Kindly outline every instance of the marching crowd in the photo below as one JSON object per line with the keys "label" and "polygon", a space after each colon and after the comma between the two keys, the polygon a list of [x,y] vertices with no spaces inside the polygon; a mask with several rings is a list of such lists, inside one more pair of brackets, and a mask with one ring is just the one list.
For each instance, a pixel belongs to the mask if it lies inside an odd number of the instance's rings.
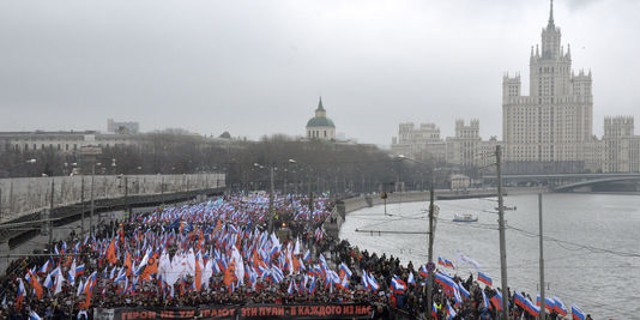
{"label": "marching crowd", "polygon": [[[92,235],[71,234],[69,239],[49,244],[47,249],[51,256],[24,258],[11,263],[0,283],[1,319],[70,319],[91,319],[93,308],[113,308],[142,307],[160,310],[203,305],[230,306],[264,304],[345,303],[367,303],[372,305],[373,319],[424,318],[428,313],[439,319],[497,319],[502,304],[499,292],[471,275],[465,279],[447,274],[442,266],[435,274],[433,290],[433,305],[428,306],[425,282],[427,274],[426,266],[402,265],[398,259],[361,250],[324,233],[323,224],[331,214],[334,204],[328,197],[310,199],[300,195],[277,196],[271,205],[268,196],[259,193],[227,195],[203,203],[163,208],[130,217],[125,221],[99,225]],[[535,319],[536,307],[531,298],[523,293],[510,292],[508,297],[512,319]],[[561,301],[552,299],[547,302],[551,319],[564,319],[568,313]]]}

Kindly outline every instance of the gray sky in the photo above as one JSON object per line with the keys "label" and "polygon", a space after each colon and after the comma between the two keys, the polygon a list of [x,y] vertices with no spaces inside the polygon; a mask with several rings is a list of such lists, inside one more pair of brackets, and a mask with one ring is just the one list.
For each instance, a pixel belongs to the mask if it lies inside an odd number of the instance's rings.
{"label": "gray sky", "polygon": [[[524,94],[528,94],[528,65],[531,46],[539,43],[541,29],[547,24],[549,4],[546,0],[351,1],[335,0],[299,1],[158,1],[65,1],[0,0],[0,131],[27,130],[106,129],[106,118],[124,121],[139,121],[143,131],[180,127],[203,134],[218,135],[225,130],[252,139],[276,133],[301,136],[321,94],[328,114],[337,126],[337,131],[362,142],[389,145],[400,121],[433,122],[440,126],[443,137],[452,135],[455,118],[479,118],[482,138],[501,134],[501,82],[504,71],[522,73]],[[571,44],[574,70],[591,69],[593,73],[594,111],[594,132],[601,136],[604,115],[633,115],[640,122],[640,40],[640,0],[555,0],[555,24],[562,29],[562,45]]]}

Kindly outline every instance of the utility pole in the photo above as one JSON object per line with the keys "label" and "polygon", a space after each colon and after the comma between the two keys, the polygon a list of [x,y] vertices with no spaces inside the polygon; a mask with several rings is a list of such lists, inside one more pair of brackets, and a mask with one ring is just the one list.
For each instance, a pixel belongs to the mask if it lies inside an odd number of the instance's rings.
{"label": "utility pole", "polygon": [[124,176],[123,180],[124,184],[124,207],[125,213],[128,213],[129,217],[130,221],[132,217],[132,214],[129,208],[128,193],[128,180],[127,176]]}
{"label": "utility pole", "polygon": [[[431,266],[433,265],[433,255],[434,236],[433,220],[434,222],[435,206],[434,201],[435,195],[433,183],[430,189],[429,221],[428,232],[428,265]],[[428,270],[428,276],[426,289],[427,291],[427,319],[431,319],[431,309],[433,304],[433,300],[432,296],[433,292],[433,268],[429,267]]]}
{"label": "utility pole", "polygon": [[543,241],[543,219],[542,212],[543,214],[542,203],[542,193],[538,193],[539,217],[539,233],[540,231],[539,240],[540,260],[539,264],[540,272],[540,297],[541,301],[540,304],[540,319],[545,319],[545,291],[544,268]]}
{"label": "utility pole", "polygon": [[53,235],[53,223],[51,217],[53,215],[54,205],[54,186],[55,178],[52,177],[51,184],[51,190],[50,205],[49,214],[48,227],[49,239],[48,244],[52,243]]}
{"label": "utility pole", "polygon": [[85,182],[84,175],[82,175],[81,178],[81,227],[81,233],[83,237],[85,233],[85,200],[84,196],[85,186]]}
{"label": "utility pole", "polygon": [[501,273],[502,297],[503,297],[502,302],[502,316],[503,320],[508,320],[508,313],[509,315],[508,304],[509,297],[508,292],[506,246],[505,232],[504,209],[502,190],[501,161],[502,151],[500,145],[496,145],[496,160],[497,182],[498,204],[499,226],[500,250]]}
{"label": "utility pole", "polygon": [[274,208],[274,169],[273,164],[270,168],[270,184],[269,205],[269,223],[268,227],[269,229],[269,233],[272,233],[273,231]]}
{"label": "utility pole", "polygon": [[164,179],[164,175],[162,175],[161,180],[161,200],[163,208],[164,206],[164,201],[165,203],[164,194],[164,190],[165,186]]}
{"label": "utility pole", "polygon": [[89,234],[91,237],[93,234],[93,218],[95,207],[94,196],[95,176],[95,163],[94,163],[92,171],[91,182],[90,203],[89,228],[90,229]]}

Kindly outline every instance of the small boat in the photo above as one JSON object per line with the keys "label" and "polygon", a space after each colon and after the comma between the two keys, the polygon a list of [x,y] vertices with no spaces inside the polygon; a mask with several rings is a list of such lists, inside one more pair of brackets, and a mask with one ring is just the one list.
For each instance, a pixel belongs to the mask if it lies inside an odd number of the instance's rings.
{"label": "small boat", "polygon": [[478,217],[470,214],[460,214],[462,215],[456,214],[453,219],[453,222],[463,222],[467,223],[472,222],[476,222],[478,221]]}
{"label": "small boat", "polygon": [[[518,208],[515,206],[509,206],[503,205],[503,211],[514,211]],[[499,207],[497,207],[493,208],[497,211],[499,210]]]}

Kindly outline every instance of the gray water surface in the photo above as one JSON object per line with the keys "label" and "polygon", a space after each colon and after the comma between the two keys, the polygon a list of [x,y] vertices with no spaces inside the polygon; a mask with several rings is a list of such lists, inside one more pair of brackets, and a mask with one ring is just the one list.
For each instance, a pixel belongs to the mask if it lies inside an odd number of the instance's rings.
{"label": "gray water surface", "polygon": [[[568,308],[574,303],[597,319],[640,319],[640,213],[640,197],[627,195],[566,194],[545,194],[543,200],[545,270],[546,294],[560,297]],[[496,198],[437,201],[440,210],[437,222],[434,255],[436,260],[438,255],[456,262],[461,253],[475,260],[481,265],[481,269],[493,278],[494,287],[500,286],[499,238],[496,208]],[[388,215],[384,216],[382,205],[349,213],[339,235],[363,249],[400,258],[404,265],[410,261],[416,266],[427,262],[427,235],[373,234],[354,230],[426,231],[428,203],[387,204]],[[534,297],[538,290],[539,276],[538,195],[519,195],[505,197],[505,205],[516,206],[517,210],[504,212],[508,227],[506,233],[509,288],[525,291]],[[478,223],[452,223],[455,213],[468,213],[478,216]],[[476,270],[471,266],[458,262],[458,269],[453,272],[465,277]]]}

